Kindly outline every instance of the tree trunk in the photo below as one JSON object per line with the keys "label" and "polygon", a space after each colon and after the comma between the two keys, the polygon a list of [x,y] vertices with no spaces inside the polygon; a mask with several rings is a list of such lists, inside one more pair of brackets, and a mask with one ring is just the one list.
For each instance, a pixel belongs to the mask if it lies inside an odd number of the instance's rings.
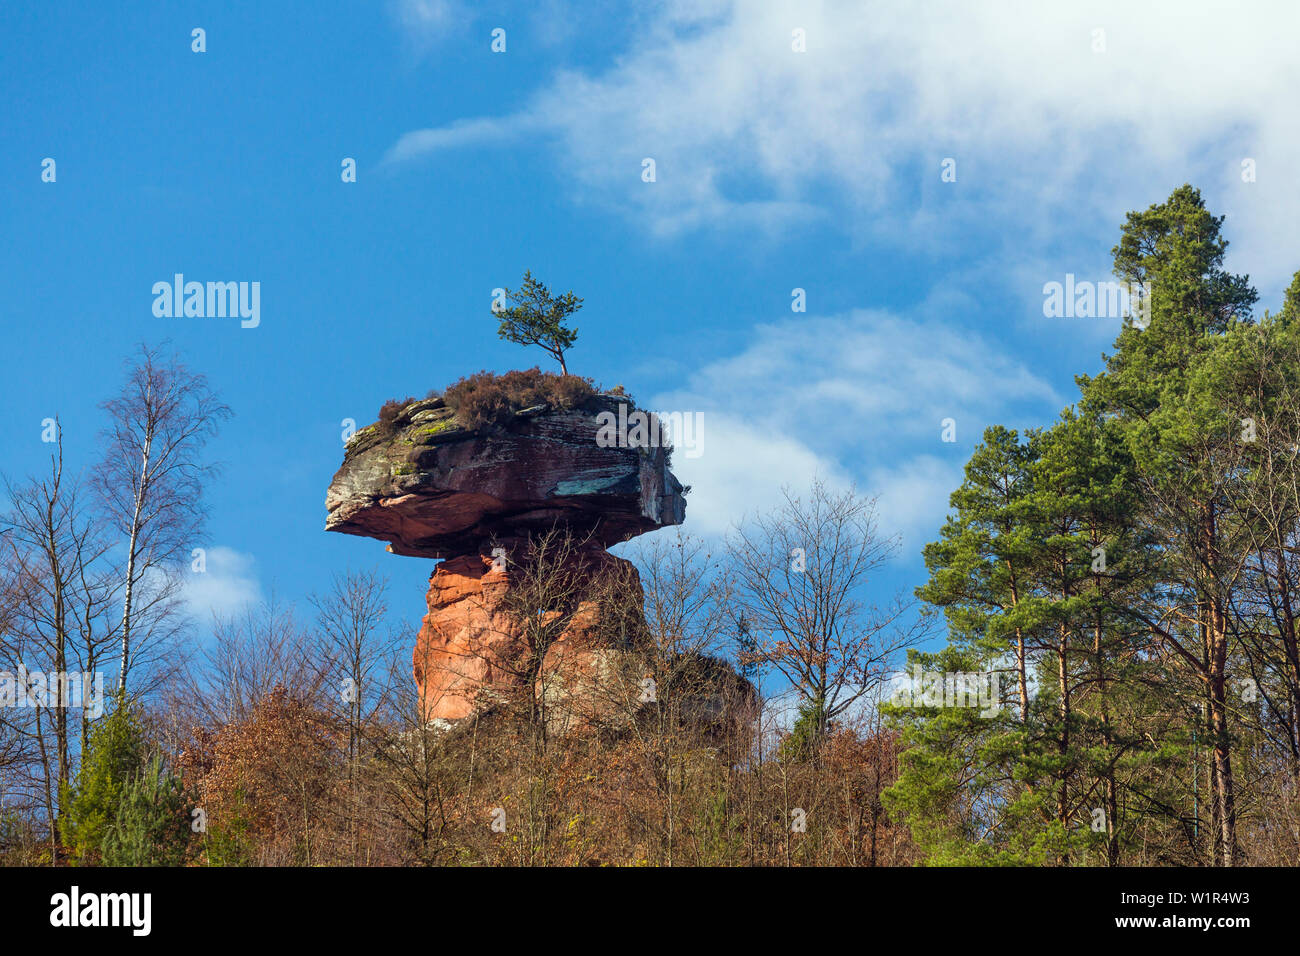
{"label": "tree trunk", "polygon": [[1205,576],[1201,608],[1205,659],[1207,667],[1209,707],[1209,727],[1213,742],[1213,762],[1214,804],[1218,813],[1215,836],[1221,850],[1215,855],[1224,866],[1234,866],[1236,858],[1235,805],[1226,702],[1227,623],[1218,594],[1216,575],[1219,547],[1214,509],[1211,504],[1204,510],[1203,529]]}
{"label": "tree trunk", "polygon": [[1216,788],[1216,806],[1220,810],[1219,831],[1217,835],[1222,845],[1222,865],[1230,867],[1236,865],[1237,854],[1234,785],[1230,753],[1230,742],[1225,694],[1225,684],[1221,668],[1216,668],[1211,684],[1210,714],[1214,745],[1213,755],[1214,777]]}
{"label": "tree trunk", "polygon": [[1099,621],[1094,628],[1094,652],[1096,656],[1098,684],[1100,696],[1101,732],[1104,744],[1104,750],[1108,759],[1104,776],[1106,797],[1107,831],[1107,866],[1119,866],[1119,847],[1117,833],[1117,788],[1114,766],[1109,759],[1114,745],[1112,728],[1109,713],[1102,641],[1102,628]]}
{"label": "tree trunk", "polygon": [[[1021,630],[1018,626],[1015,630],[1018,690],[1020,702],[1020,714],[1022,723],[1028,723],[1028,709],[1029,703],[1026,666],[1026,650],[1024,637]],[[1007,564],[1008,571],[1012,572],[1010,584],[1010,590],[1013,608],[1018,606],[1018,589],[1013,568],[1009,560]]]}
{"label": "tree trunk", "polygon": [[[1069,829],[1068,785],[1069,770],[1070,720],[1071,710],[1068,667],[1068,626],[1063,623],[1059,626],[1057,651],[1058,663],[1058,691],[1059,697],[1058,712],[1061,723],[1058,748],[1062,763],[1060,773],[1057,806],[1058,821],[1067,834]],[[1070,857],[1068,851],[1061,855],[1061,865],[1068,865]],[[1062,598],[1068,598],[1068,588]]]}
{"label": "tree trunk", "polygon": [[118,690],[119,697],[125,701],[128,668],[137,550],[143,504],[147,492],[151,445],[151,439],[147,437],[144,448],[141,471],[141,482],[135,497],[133,517],[130,530],[126,577],[124,591],[124,604],[122,624],[122,646]]}

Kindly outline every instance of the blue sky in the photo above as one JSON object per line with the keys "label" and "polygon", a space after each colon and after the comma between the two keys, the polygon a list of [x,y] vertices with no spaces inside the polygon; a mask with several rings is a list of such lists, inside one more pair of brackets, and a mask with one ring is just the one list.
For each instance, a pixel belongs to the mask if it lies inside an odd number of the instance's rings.
{"label": "blue sky", "polygon": [[[189,593],[196,609],[228,610],[271,591],[296,602],[345,566],[377,564],[392,576],[394,610],[418,619],[429,563],[386,555],[380,542],[323,533],[325,489],[342,456],[342,419],[370,422],[386,397],[422,394],[472,371],[528,366],[546,358],[498,341],[489,309],[493,287],[516,284],[525,268],[587,300],[569,367],[661,409],[705,412],[701,456],[677,459],[679,477],[693,486],[686,529],[707,536],[815,472],[880,496],[881,527],[904,534],[904,549],[882,589],[918,584],[920,546],[935,534],[965,458],[987,424],[1044,425],[1074,396],[1073,375],[1095,372],[1120,320],[1043,317],[1043,284],[1066,276],[1104,281],[1124,211],[1155,203],[1189,180],[1227,220],[1231,267],[1250,274],[1271,308],[1299,264],[1295,38],[1300,14],[1292,3],[872,3],[693,2],[472,4],[449,0],[315,3],[7,2],[0,11],[0,299],[6,309],[0,465],[12,476],[42,468],[41,419],[58,414],[73,463],[92,466],[99,402],[114,391],[134,344],[170,339],[237,413],[211,451],[226,469],[210,489],[209,572]],[[192,279],[261,282],[261,323],[154,316],[151,286],[180,272]],[[357,160],[357,183],[340,181],[344,157]],[[791,312],[792,289],[806,290],[807,312]],[[956,421],[957,441],[941,441],[942,418]],[[193,28],[206,30],[206,52],[191,51]],[[56,160],[56,182],[41,182],[44,158]],[[491,52],[493,29],[505,29],[506,52]],[[655,182],[642,181],[645,157],[656,160]],[[955,160],[956,182],[942,181],[944,159]]]}

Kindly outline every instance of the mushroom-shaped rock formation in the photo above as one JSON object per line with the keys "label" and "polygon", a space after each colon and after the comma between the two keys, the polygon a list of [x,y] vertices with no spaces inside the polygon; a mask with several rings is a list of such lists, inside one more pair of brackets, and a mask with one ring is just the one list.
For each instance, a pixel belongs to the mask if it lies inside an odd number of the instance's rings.
{"label": "mushroom-shaped rock formation", "polygon": [[[547,706],[548,718],[586,726],[600,709],[593,685],[609,678],[627,662],[616,636],[627,629],[604,626],[598,592],[620,571],[636,578],[631,564],[606,552],[606,547],[685,519],[683,488],[668,469],[668,451],[659,441],[639,441],[627,448],[626,433],[610,422],[626,422],[633,409],[625,396],[597,394],[570,410],[543,405],[517,411],[502,425],[476,430],[463,428],[441,398],[418,401],[403,408],[388,426],[378,422],[355,433],[327,493],[327,530],[378,538],[395,554],[443,559],[431,573],[427,607],[414,652],[415,677],[426,719],[450,721],[464,718],[525,687]],[[558,530],[568,535],[561,573],[571,584],[555,614],[564,615],[542,649],[530,647],[530,628],[521,625],[509,598],[523,586],[515,577],[516,557],[528,551],[530,541]]]}
{"label": "mushroom-shaped rock formation", "polygon": [[598,441],[602,427],[627,418],[629,400],[611,395],[598,395],[570,411],[538,406],[518,411],[506,426],[486,431],[470,431],[457,424],[453,412],[438,397],[408,405],[387,430],[376,424],[358,431],[348,443],[343,463],[327,491],[327,530],[385,539],[395,554],[442,558],[474,553],[491,538],[520,537],[559,526],[607,547],[661,526],[681,524],[686,509],[681,486],[668,469],[667,450],[657,442],[633,448],[617,440]]}

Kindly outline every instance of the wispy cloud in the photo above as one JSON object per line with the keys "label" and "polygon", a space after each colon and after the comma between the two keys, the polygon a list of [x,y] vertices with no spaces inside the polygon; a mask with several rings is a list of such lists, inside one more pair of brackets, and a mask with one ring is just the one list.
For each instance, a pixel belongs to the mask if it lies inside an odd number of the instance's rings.
{"label": "wispy cloud", "polygon": [[[1300,148],[1300,121],[1291,101],[1300,73],[1292,39],[1300,29],[1300,7],[1286,0],[1172,0],[1139,4],[1104,0],[1014,5],[939,0],[919,6],[911,2],[733,0],[699,6],[662,2],[624,56],[602,72],[562,71],[533,95],[523,113],[550,138],[575,191],[638,218],[660,234],[724,223],[781,225],[821,208],[854,233],[932,247],[951,240],[952,226],[1016,221],[1007,241],[1040,241],[1103,226],[1109,240],[1123,210],[1152,202],[1186,179],[1205,186],[1242,225],[1240,247],[1272,282],[1297,266],[1287,251],[1300,236],[1289,166]],[[408,160],[431,150],[502,137],[522,119],[508,116],[406,135],[390,154]],[[957,160],[957,183],[940,183],[942,159]],[[1249,157],[1257,162],[1257,182],[1242,183],[1240,162]],[[641,161],[656,159],[657,182],[641,182]],[[806,53],[792,50],[794,30],[804,30]]]}
{"label": "wispy cloud", "polygon": [[443,150],[486,145],[504,144],[537,128],[538,124],[532,116],[516,116],[505,120],[485,119],[459,120],[443,127],[416,130],[406,133],[389,149],[384,158],[384,163],[399,163]]}
{"label": "wispy cloud", "polygon": [[[852,479],[831,455],[821,455],[811,449],[798,434],[784,432],[737,403],[724,412],[705,413],[699,438],[702,454],[695,459],[676,453],[672,470],[683,483],[692,486],[688,501],[688,525],[693,534],[724,535],[735,523],[757,511],[767,510],[779,500],[781,487],[805,488],[813,475],[819,475],[833,487],[846,487]],[[659,404],[667,410],[684,406]]]}
{"label": "wispy cloud", "polygon": [[[690,526],[703,534],[719,533],[750,512],[775,505],[782,485],[804,488],[815,473],[836,487],[856,483],[861,493],[877,496],[882,531],[903,534],[905,546],[914,549],[935,533],[947,508],[948,494],[958,485],[966,452],[990,423],[1013,423],[1024,414],[1041,421],[1067,403],[1056,390],[998,344],[977,333],[935,320],[911,319],[879,311],[859,310],[841,316],[798,318],[758,326],[750,343],[739,353],[713,361],[697,371],[684,388],[656,395],[653,404],[658,410],[703,412],[698,458],[675,454],[673,470],[694,489],[687,502]],[[943,442],[943,420],[953,418],[958,442]]]}
{"label": "wispy cloud", "polygon": [[463,35],[477,14],[473,6],[464,0],[388,0],[388,13],[400,30],[405,46],[416,56],[427,54],[437,45],[455,36]]}
{"label": "wispy cloud", "polygon": [[390,9],[392,13],[402,26],[412,31],[423,34],[441,33],[447,31],[462,21],[470,12],[468,6],[458,0],[391,0]]}
{"label": "wispy cloud", "polygon": [[204,562],[206,569],[198,573],[191,568],[184,571],[182,578],[182,598],[188,615],[201,625],[210,623],[214,614],[223,617],[242,611],[246,605],[259,603],[264,597],[256,568],[256,560],[252,555],[224,546],[213,546],[205,549]]}

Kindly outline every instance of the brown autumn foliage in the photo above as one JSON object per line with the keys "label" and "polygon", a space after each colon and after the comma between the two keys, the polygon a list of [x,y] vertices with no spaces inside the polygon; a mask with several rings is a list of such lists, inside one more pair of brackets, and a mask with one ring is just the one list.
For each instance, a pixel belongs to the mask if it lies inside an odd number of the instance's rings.
{"label": "brown autumn foliage", "polygon": [[873,730],[834,726],[813,759],[782,758],[786,732],[775,728],[774,707],[742,696],[726,705],[734,720],[700,720],[674,706],[700,668],[680,669],[670,689],[632,725],[552,739],[535,733],[526,708],[506,707],[442,732],[393,708],[365,727],[359,760],[360,795],[349,814],[348,724],[325,708],[276,687],[256,702],[247,715],[224,726],[197,730],[176,763],[207,822],[196,861],[200,865],[347,865],[353,862],[353,840],[360,845],[360,865],[709,865],[909,865],[915,857],[905,829],[884,812],[878,795],[897,773],[893,737]]}
{"label": "brown autumn foliage", "polygon": [[239,833],[252,853],[251,863],[307,865],[319,861],[331,843],[330,820],[339,797],[339,767],[347,745],[338,728],[310,703],[294,697],[282,686],[277,686],[256,705],[249,717],[215,732],[199,730],[194,743],[181,757],[182,772],[198,804],[206,813],[209,830],[222,834]]}
{"label": "brown autumn foliage", "polygon": [[[641,546],[633,563],[611,561],[606,575],[571,574],[585,542],[557,531],[516,552],[512,597],[504,606],[535,653],[522,660],[522,679],[478,714],[448,727],[426,721],[414,690],[407,642],[394,642],[382,620],[384,582],[373,574],[336,575],[329,594],[315,596],[316,621],[302,624],[274,601],[220,627],[183,679],[145,703],[150,747],[169,755],[203,821],[194,862],[199,865],[894,865],[912,862],[910,843],[879,804],[879,791],[894,779],[893,739],[836,718],[812,751],[784,746],[791,729],[789,700],[767,701],[734,669],[736,624],[728,568],[697,542],[683,536]],[[592,623],[569,635],[575,648],[614,651],[599,681],[582,685],[581,700],[546,697],[545,689],[568,684],[569,675],[542,666],[556,630],[592,614]],[[2,855],[14,860],[49,835],[38,828]]]}
{"label": "brown autumn foliage", "polygon": [[378,422],[380,430],[386,432],[392,432],[396,418],[403,410],[416,401],[414,397],[409,396],[404,399],[390,399],[384,402],[378,413]]}

